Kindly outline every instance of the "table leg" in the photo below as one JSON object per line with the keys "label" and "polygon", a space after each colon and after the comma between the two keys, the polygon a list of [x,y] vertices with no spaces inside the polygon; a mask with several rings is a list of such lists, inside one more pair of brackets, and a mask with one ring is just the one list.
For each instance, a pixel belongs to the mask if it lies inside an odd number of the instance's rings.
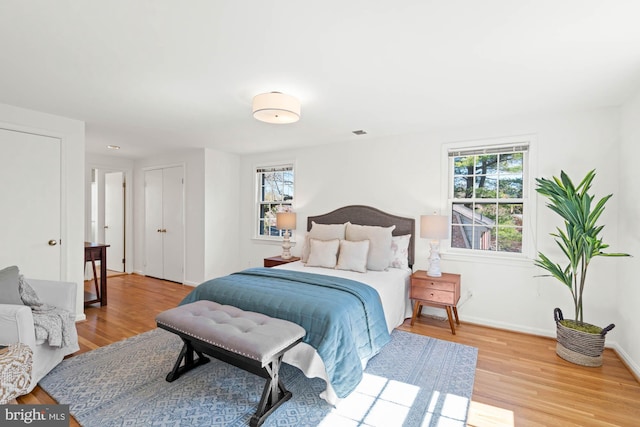
{"label": "table leg", "polygon": [[446,306],[446,309],[450,326],[453,335],[456,335],[455,328],[452,316],[452,310],[450,306]]}
{"label": "table leg", "polygon": [[416,318],[419,317],[420,309],[421,309],[421,305],[419,301],[415,301],[414,303],[415,305],[414,306],[412,318],[410,324],[412,326],[413,326]]}
{"label": "table leg", "polygon": [[101,248],[101,249],[101,274],[100,281],[101,291],[100,302],[101,306],[107,306],[107,272],[106,251],[106,247]]}
{"label": "table leg", "polygon": [[452,308],[455,316],[456,324],[459,325],[460,325],[460,323],[457,308],[458,307],[454,306]]}

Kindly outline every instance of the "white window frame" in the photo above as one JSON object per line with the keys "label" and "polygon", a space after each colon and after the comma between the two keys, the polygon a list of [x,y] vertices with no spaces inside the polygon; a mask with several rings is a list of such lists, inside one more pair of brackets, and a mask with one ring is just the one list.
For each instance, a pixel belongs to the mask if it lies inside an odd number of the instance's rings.
{"label": "white window frame", "polygon": [[[253,235],[254,239],[266,241],[282,242],[282,238],[283,230],[281,230],[278,236],[268,235],[263,235],[259,233],[260,222],[261,220],[260,216],[261,206],[263,203],[261,196],[261,187],[260,176],[261,170],[270,169],[290,168],[293,173],[293,201],[290,203],[272,203],[277,204],[291,206],[291,211],[295,211],[295,195],[296,191],[295,184],[296,179],[295,164],[292,160],[287,162],[262,163],[253,167],[254,193]],[[291,241],[295,243],[295,230],[291,230]]]}
{"label": "white window frame", "polygon": [[441,173],[441,194],[444,195],[442,209],[443,214],[450,216],[453,203],[453,157],[449,156],[450,152],[477,150],[484,148],[491,149],[512,147],[518,145],[527,145],[523,163],[523,193],[522,197],[523,209],[522,253],[515,253],[451,247],[451,239],[441,241],[441,254],[443,259],[466,261],[476,261],[480,259],[484,262],[508,263],[521,262],[533,267],[532,261],[536,256],[535,240],[536,232],[536,208],[535,177],[537,173],[537,139],[535,135],[518,135],[506,137],[445,143],[442,147]]}

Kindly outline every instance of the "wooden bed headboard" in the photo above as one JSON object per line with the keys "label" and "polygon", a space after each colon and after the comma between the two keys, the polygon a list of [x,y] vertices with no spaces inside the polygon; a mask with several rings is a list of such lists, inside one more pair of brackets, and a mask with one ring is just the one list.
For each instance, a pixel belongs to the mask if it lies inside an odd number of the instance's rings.
{"label": "wooden bed headboard", "polygon": [[319,224],[339,224],[349,222],[359,225],[379,226],[386,227],[395,225],[392,235],[397,236],[410,234],[409,255],[408,259],[410,268],[414,264],[415,242],[415,219],[393,215],[372,207],[361,205],[349,205],[325,214],[307,217],[307,232],[311,229],[313,221]]}

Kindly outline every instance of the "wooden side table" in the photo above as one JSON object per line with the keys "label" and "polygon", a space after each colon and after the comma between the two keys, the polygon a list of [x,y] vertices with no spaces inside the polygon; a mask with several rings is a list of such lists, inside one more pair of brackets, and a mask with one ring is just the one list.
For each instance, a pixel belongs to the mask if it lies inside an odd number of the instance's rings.
{"label": "wooden side table", "polygon": [[452,310],[455,317],[455,323],[460,325],[457,309],[457,304],[460,298],[460,274],[442,273],[442,277],[432,277],[427,275],[426,271],[420,270],[412,274],[411,279],[411,283],[410,298],[415,302],[411,324],[414,324],[416,318],[420,316],[422,305],[427,305],[446,308],[446,310],[452,334],[455,334],[455,327],[452,316]]}
{"label": "wooden side table", "polygon": [[272,267],[288,263],[293,262],[300,260],[300,257],[293,257],[289,259],[284,259],[280,256],[276,256],[272,257],[264,258],[264,267]]}
{"label": "wooden side table", "polygon": [[[84,301],[84,306],[90,305],[99,302],[101,306],[107,306],[107,249],[110,245],[99,243],[85,242],[84,247],[84,256],[85,262],[91,262],[93,273],[93,277],[96,293],[96,298]],[[100,261],[100,267],[99,284],[95,263],[95,261]]]}

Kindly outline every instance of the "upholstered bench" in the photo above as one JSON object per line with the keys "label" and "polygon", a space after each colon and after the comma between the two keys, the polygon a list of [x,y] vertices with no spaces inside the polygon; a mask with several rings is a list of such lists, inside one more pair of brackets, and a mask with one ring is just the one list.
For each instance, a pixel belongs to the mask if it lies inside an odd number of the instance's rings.
{"label": "upholstered bench", "polygon": [[268,416],[283,403],[291,398],[291,392],[286,389],[279,377],[279,371],[283,355],[291,348],[301,341],[307,332],[301,326],[285,320],[272,318],[259,313],[244,311],[234,307],[210,301],[201,300],[162,312],[156,318],[158,327],[174,333],[182,338],[184,345],[172,370],[165,379],[171,382],[187,371],[210,361],[203,353],[267,379],[256,413],[252,417],[250,423],[252,427],[261,425]]}

